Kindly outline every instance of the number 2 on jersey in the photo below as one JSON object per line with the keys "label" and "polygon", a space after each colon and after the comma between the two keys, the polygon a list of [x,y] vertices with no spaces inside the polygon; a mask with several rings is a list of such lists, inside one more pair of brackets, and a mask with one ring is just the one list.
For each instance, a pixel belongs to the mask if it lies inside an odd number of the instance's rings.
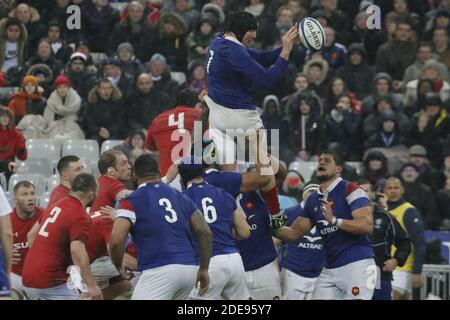
{"label": "number 2 on jersey", "polygon": [[165,210],[169,212],[170,212],[170,215],[171,216],[167,215],[164,216],[166,221],[170,223],[175,223],[177,220],[177,214],[175,210],[173,210],[171,202],[166,198],[161,198],[159,201],[159,205],[164,207]]}
{"label": "number 2 on jersey", "polygon": [[44,237],[48,237],[48,232],[46,231],[45,230],[48,224],[53,223],[55,222],[61,212],[61,209],[58,207],[54,207],[50,213],[50,217],[46,219],[41,228],[40,229],[38,234]]}

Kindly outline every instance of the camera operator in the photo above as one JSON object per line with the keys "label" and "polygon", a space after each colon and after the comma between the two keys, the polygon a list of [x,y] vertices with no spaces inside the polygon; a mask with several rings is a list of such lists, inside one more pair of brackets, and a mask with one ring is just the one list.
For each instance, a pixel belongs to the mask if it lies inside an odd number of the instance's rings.
{"label": "camera operator", "polygon": [[[392,273],[396,267],[404,265],[411,251],[411,245],[406,233],[394,217],[387,210],[387,197],[381,191],[382,186],[374,192],[371,184],[365,178],[358,181],[360,186],[367,194],[374,208],[373,212],[374,232],[369,236],[374,248],[375,257],[375,261],[381,272],[380,287],[374,290],[373,300],[392,300],[392,289],[391,282],[393,278]],[[394,257],[391,256],[391,249],[394,244],[397,248]]]}

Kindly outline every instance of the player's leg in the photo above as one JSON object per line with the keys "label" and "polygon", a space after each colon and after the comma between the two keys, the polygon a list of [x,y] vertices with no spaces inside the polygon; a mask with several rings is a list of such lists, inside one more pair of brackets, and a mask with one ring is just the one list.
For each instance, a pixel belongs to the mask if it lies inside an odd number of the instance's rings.
{"label": "player's leg", "polygon": [[280,276],[281,280],[282,296],[284,300],[311,300],[317,278],[310,278],[302,277],[286,269],[282,269]]}
{"label": "player's leg", "polygon": [[250,300],[250,293],[247,287],[245,271],[241,255],[238,253],[233,253],[235,254],[225,255],[226,262],[228,265],[227,267],[229,271],[229,278],[222,292],[223,299],[228,300]]}
{"label": "player's leg", "polygon": [[334,269],[327,269],[325,267],[317,280],[312,296],[312,300],[338,300],[342,299],[342,294],[336,283],[336,273]]}
{"label": "player's leg", "polygon": [[66,283],[52,288],[41,289],[31,288],[24,287],[24,289],[27,296],[30,300],[37,300],[35,299],[42,300],[80,300],[80,295],[77,290],[73,290],[68,288]]}
{"label": "player's leg", "polygon": [[411,283],[411,273],[400,270],[394,270],[393,272],[392,291],[392,299],[395,300],[408,300],[409,298],[410,292],[412,292]]}
{"label": "player's leg", "polygon": [[18,300],[22,300],[26,299],[26,296],[24,291],[24,287],[22,283],[22,277],[14,273],[11,273],[11,288],[13,295],[13,299]]}
{"label": "player's leg", "polygon": [[380,283],[380,288],[375,288],[374,293],[372,300],[392,300],[392,289],[391,280],[381,280]]}
{"label": "player's leg", "polygon": [[198,288],[193,288],[189,295],[189,300],[221,300],[221,295],[224,288],[228,280],[229,263],[231,263],[226,259],[227,255],[218,255],[211,257],[208,270],[210,280],[209,287],[206,293],[199,297]]}
{"label": "player's leg", "polygon": [[281,288],[279,271],[277,259],[275,261],[268,264],[256,270],[246,272],[247,285],[251,295],[252,299],[259,300],[279,300],[281,297]]}
{"label": "player's leg", "polygon": [[109,256],[104,256],[99,258],[92,262],[90,266],[91,272],[97,284],[102,291],[105,300],[112,300],[121,295],[131,290],[131,285],[129,281],[123,279],[118,272],[112,262]]}
{"label": "player's leg", "polygon": [[336,268],[338,273],[337,278],[338,286],[343,294],[342,299],[349,300],[372,300],[377,278],[377,268],[373,258],[369,258],[351,263],[339,268]]}

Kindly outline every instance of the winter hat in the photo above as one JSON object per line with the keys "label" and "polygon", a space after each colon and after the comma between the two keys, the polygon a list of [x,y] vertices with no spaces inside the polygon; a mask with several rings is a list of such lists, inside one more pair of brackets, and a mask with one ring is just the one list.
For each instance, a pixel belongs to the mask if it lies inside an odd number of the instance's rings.
{"label": "winter hat", "polygon": [[105,61],[104,59],[103,66],[110,65],[114,65],[118,67],[120,67],[120,63],[118,59],[114,58],[107,58]]}
{"label": "winter hat", "polygon": [[349,57],[352,53],[357,52],[361,54],[364,58],[366,55],[366,51],[362,43],[354,43],[350,45],[348,49],[348,55]]}
{"label": "winter hat", "polygon": [[425,97],[425,106],[441,106],[442,101],[441,100],[439,94],[432,92],[428,93],[427,93]]}
{"label": "winter hat", "polygon": [[65,85],[69,87],[71,86],[71,83],[68,77],[61,75],[62,76],[58,76],[55,80],[55,86],[58,87],[61,85]]}
{"label": "winter hat", "polygon": [[253,14],[246,12],[234,12],[230,13],[226,22],[225,28],[225,32],[232,32],[236,36],[237,40],[242,41],[244,36],[248,31],[257,30],[258,28],[258,23],[255,16]]}
{"label": "winter hat", "polygon": [[388,73],[380,72],[376,74],[373,80],[373,83],[376,84],[378,80],[383,79],[387,80],[389,83],[390,86],[392,82],[392,78]]}
{"label": "winter hat", "polygon": [[76,60],[79,60],[83,62],[84,63],[86,63],[87,59],[87,57],[84,53],[80,52],[77,52],[73,53],[70,57],[70,62],[72,62]]}
{"label": "winter hat", "polygon": [[34,76],[30,75],[26,76],[25,76],[22,82],[22,86],[24,86],[28,83],[32,83],[34,86],[38,86],[38,78]]}
{"label": "winter hat", "polygon": [[166,59],[163,55],[159,53],[155,53],[151,58],[149,64],[154,63],[152,62],[158,61],[162,62],[165,66],[167,64]]}
{"label": "winter hat", "polygon": [[127,42],[123,42],[125,43],[121,43],[117,48],[117,55],[120,52],[129,52],[133,57],[134,53],[134,49],[131,43]]}
{"label": "winter hat", "polygon": [[396,122],[395,113],[389,110],[382,113],[381,117],[382,123],[387,121],[391,121]]}

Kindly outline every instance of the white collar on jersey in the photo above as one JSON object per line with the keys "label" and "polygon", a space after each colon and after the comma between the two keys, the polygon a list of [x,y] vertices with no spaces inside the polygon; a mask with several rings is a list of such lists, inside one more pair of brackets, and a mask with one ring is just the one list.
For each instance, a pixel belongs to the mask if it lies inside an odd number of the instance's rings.
{"label": "white collar on jersey", "polygon": [[205,174],[208,174],[212,172],[218,172],[220,171],[214,168],[209,168],[211,169],[207,169],[205,172]]}
{"label": "white collar on jersey", "polygon": [[145,187],[147,184],[147,182],[143,183],[138,186],[138,188]]}
{"label": "white collar on jersey", "polygon": [[[329,187],[327,188],[325,193],[327,193],[327,194],[331,192],[343,179],[341,177],[337,177]],[[323,194],[321,188],[318,190],[318,194]]]}
{"label": "white collar on jersey", "polygon": [[224,36],[224,39],[231,41],[235,43],[244,47],[245,47],[244,44],[235,38],[230,36]]}

